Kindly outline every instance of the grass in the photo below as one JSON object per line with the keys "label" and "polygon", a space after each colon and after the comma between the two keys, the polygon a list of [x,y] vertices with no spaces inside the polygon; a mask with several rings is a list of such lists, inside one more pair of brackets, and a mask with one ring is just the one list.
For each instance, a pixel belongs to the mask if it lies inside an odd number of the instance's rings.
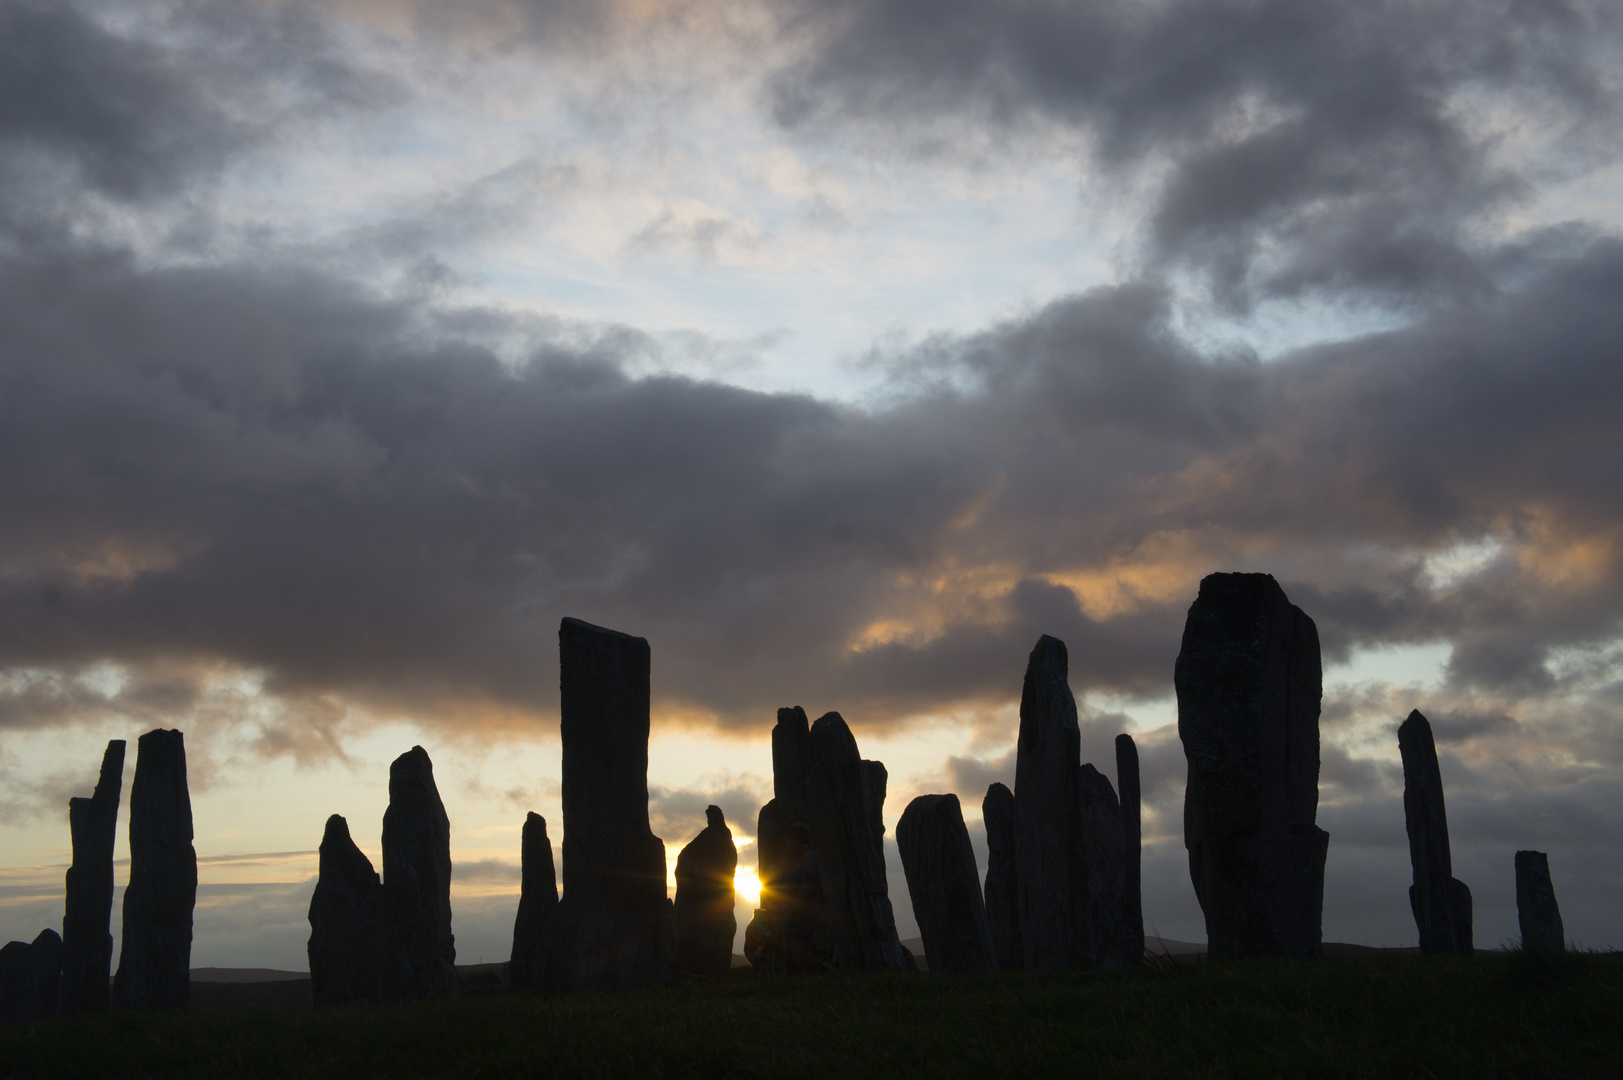
{"label": "grass", "polygon": [[740,978],[627,994],[546,995],[504,991],[470,992],[452,999],[396,1007],[109,1015],[0,1029],[0,1076],[491,1077],[542,1075],[668,1077],[978,1076],[1075,1074],[1092,1077],[1526,1077],[1623,1076],[1623,954],[1511,955],[1447,958],[1330,959],[1154,966],[1137,971],[975,977],[830,977],[769,983]]}

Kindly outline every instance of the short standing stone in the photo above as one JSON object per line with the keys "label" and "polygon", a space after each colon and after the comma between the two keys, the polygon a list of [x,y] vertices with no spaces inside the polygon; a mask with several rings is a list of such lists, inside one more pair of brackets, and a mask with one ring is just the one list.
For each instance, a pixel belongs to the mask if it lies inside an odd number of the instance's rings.
{"label": "short standing stone", "polygon": [[1563,950],[1565,946],[1564,927],[1554,891],[1546,853],[1525,850],[1515,853],[1516,892],[1520,929],[1524,948]]}
{"label": "short standing stone", "polygon": [[984,902],[994,954],[1000,967],[1007,970],[1019,970],[1023,964],[1016,896],[1015,844],[1014,837],[1016,810],[1013,793],[1003,783],[992,783],[983,801],[983,819],[986,830],[988,850],[988,866],[984,888]]}
{"label": "short standing stone", "polygon": [[455,952],[450,901],[451,867],[449,819],[435,784],[430,756],[418,745],[391,763],[389,787],[390,801],[383,820],[383,877],[392,913],[385,992],[390,998],[409,999],[429,998],[453,992],[456,986]]}
{"label": "short standing stone", "polygon": [[60,996],[60,977],[62,961],[62,941],[54,929],[41,930],[32,943],[13,941],[0,949],[0,1024],[15,1022],[32,1022],[45,1019],[57,1010]]}
{"label": "short standing stone", "polygon": [[63,1008],[70,1013],[104,1011],[109,1007],[112,946],[110,923],[114,886],[113,873],[114,842],[126,745],[124,740],[111,740],[106,747],[95,792],[90,798],[74,797],[68,802],[74,859],[66,875],[63,933]]}
{"label": "short standing stone", "polygon": [[344,817],[334,814],[327,820],[319,851],[318,879],[307,915],[312,931],[306,947],[315,1006],[337,1006],[351,1001],[380,999],[385,996],[386,955],[392,912],[382,885],[368,857],[354,844]]}
{"label": "short standing stone", "polygon": [[1118,799],[1108,779],[1091,764],[1080,765],[1077,783],[1079,841],[1082,846],[1082,864],[1086,885],[1079,899],[1083,924],[1078,935],[1089,964],[1118,968],[1137,961],[1126,938],[1124,907],[1126,887],[1126,832]]}
{"label": "short standing stone", "polygon": [[1404,805],[1413,876],[1410,899],[1422,953],[1469,955],[1473,952],[1471,895],[1468,888],[1451,875],[1451,855],[1443,788],[1433,735],[1427,719],[1416,709],[1400,726],[1398,734],[1404,774]]}
{"label": "short standing stone", "polygon": [[129,882],[124,895],[120,961],[113,988],[113,1003],[120,1008],[185,1008],[189,1002],[189,964],[197,881],[197,872],[183,735],[181,731],[158,729],[140,736],[130,803],[129,836],[131,858]]}
{"label": "short standing stone", "polygon": [[1125,840],[1125,889],[1123,899],[1121,940],[1125,952],[1135,960],[1144,956],[1144,934],[1142,910],[1141,869],[1142,836],[1141,827],[1141,796],[1138,755],[1135,742],[1129,734],[1121,733],[1115,740],[1117,781]]}
{"label": "short standing stone", "polygon": [[674,905],[678,964],[685,970],[696,972],[725,972],[731,967],[732,947],[737,932],[734,877],[737,867],[737,850],[720,808],[712,805],[706,808],[707,825],[679,854],[675,868],[676,890]]}
{"label": "short standing stone", "polygon": [[1023,965],[1028,970],[1071,968],[1088,962],[1078,894],[1085,880],[1078,829],[1077,783],[1080,754],[1080,737],[1075,701],[1068,684],[1068,656],[1064,642],[1044,634],[1030,653],[1022,690],[1016,763],[1015,876]]}
{"label": "short standing stone", "polygon": [[1317,628],[1269,575],[1220,573],[1206,576],[1188,615],[1175,671],[1180,735],[1188,763],[1184,824],[1192,881],[1205,918],[1211,956],[1272,955],[1303,956],[1317,952],[1322,936],[1323,875],[1329,835],[1316,826],[1321,670]]}
{"label": "short standing stone", "polygon": [[994,969],[996,963],[973,851],[956,794],[921,795],[908,804],[897,825],[897,841],[929,969],[933,973],[973,973]]}
{"label": "short standing stone", "polygon": [[552,850],[544,818],[530,811],[526,816],[521,839],[521,892],[515,924],[512,950],[508,973],[509,984],[516,986],[545,985],[544,974],[546,929],[558,903],[557,887]]}

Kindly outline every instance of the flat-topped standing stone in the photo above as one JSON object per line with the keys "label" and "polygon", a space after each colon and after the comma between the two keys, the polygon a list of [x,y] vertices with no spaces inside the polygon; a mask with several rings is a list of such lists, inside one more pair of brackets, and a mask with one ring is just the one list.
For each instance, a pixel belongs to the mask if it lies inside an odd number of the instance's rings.
{"label": "flat-topped standing stone", "polygon": [[929,969],[933,973],[973,973],[994,969],[996,963],[973,851],[956,794],[931,794],[914,798],[898,821],[897,841]]}
{"label": "flat-topped standing stone", "polygon": [[307,913],[312,932],[306,946],[315,1006],[337,1006],[356,1000],[378,1000],[385,996],[385,968],[392,912],[379,877],[369,859],[354,843],[344,817],[334,814],[327,820],[319,851],[318,881]]}
{"label": "flat-topped standing stone", "polygon": [[120,961],[113,988],[113,1003],[120,1008],[185,1008],[189,1003],[189,963],[197,882],[197,872],[183,735],[179,730],[156,729],[139,737],[129,820],[130,876],[124,897]]}
{"label": "flat-topped standing stone", "polygon": [[60,997],[60,977],[63,953],[61,939],[54,929],[41,930],[32,943],[13,941],[0,949],[0,1024],[16,1022],[33,1022],[45,1019],[57,1010]]}
{"label": "flat-topped standing stone", "polygon": [[417,745],[390,764],[389,803],[383,819],[383,877],[393,917],[389,937],[389,963],[385,992],[391,998],[409,999],[428,998],[453,992],[456,987],[455,952],[450,901],[451,866],[449,820],[435,783],[430,758],[422,747]]}
{"label": "flat-topped standing stone", "polygon": [[1291,603],[1270,575],[1219,573],[1205,577],[1187,619],[1175,672],[1180,735],[1188,763],[1184,827],[1194,888],[1205,915],[1210,956],[1257,955],[1304,956],[1318,951],[1322,934],[1323,873],[1329,835],[1316,826],[1321,670],[1315,623]]}
{"label": "flat-topped standing stone", "polygon": [[112,946],[110,923],[113,895],[113,854],[126,745],[125,740],[111,740],[106,747],[96,788],[90,798],[74,797],[68,802],[74,861],[66,874],[62,945],[62,1002],[64,1010],[71,1013],[103,1011],[109,1007]]}
{"label": "flat-topped standing stone", "polygon": [[1080,739],[1075,702],[1068,684],[1068,657],[1064,642],[1044,634],[1030,653],[1022,690],[1016,766],[1015,811],[1015,876],[1023,965],[1028,970],[1071,968],[1087,961],[1086,946],[1079,938],[1080,907],[1078,900],[1087,886],[1080,844],[1077,791]]}
{"label": "flat-topped standing stone", "polygon": [[984,903],[993,950],[999,967],[1008,970],[1019,970],[1023,965],[1017,903],[1015,859],[1015,827],[1016,809],[1014,795],[1003,783],[992,783],[983,800],[983,814],[988,846],[988,865],[984,888]]}
{"label": "flat-topped standing stone", "polygon": [[1565,950],[1564,927],[1554,891],[1546,853],[1525,850],[1516,852],[1514,859],[1518,913],[1523,949]]}
{"label": "flat-topped standing stone", "polygon": [[1413,876],[1409,894],[1422,954],[1472,954],[1472,897],[1465,884],[1452,877],[1450,846],[1442,781],[1432,731],[1426,718],[1416,709],[1400,726],[1398,734],[1404,774],[1404,805]]}
{"label": "flat-topped standing stone", "polygon": [[1142,836],[1141,825],[1141,796],[1138,756],[1134,740],[1125,732],[1115,739],[1117,781],[1125,840],[1125,890],[1123,895],[1121,940],[1124,951],[1136,961],[1144,956],[1144,934],[1142,910],[1141,871]]}
{"label": "flat-topped standing stone", "polygon": [[676,865],[675,923],[678,966],[693,972],[726,972],[730,967],[736,929],[734,876],[737,866],[737,850],[720,808],[712,805],[706,808],[707,825],[679,854]]}
{"label": "flat-topped standing stone", "polygon": [[563,837],[563,896],[548,928],[547,984],[560,989],[627,989],[670,980],[675,974],[674,924],[671,901],[666,897],[664,845],[649,827],[647,774],[650,715],[650,650],[645,640],[566,617],[560,626]]}
{"label": "flat-topped standing stone", "polygon": [[1078,940],[1089,964],[1119,968],[1137,960],[1126,940],[1124,905],[1126,889],[1126,834],[1119,802],[1111,783],[1091,764],[1080,765],[1077,782],[1078,816],[1078,838],[1082,848],[1081,864],[1085,878],[1085,890],[1080,894]]}
{"label": "flat-topped standing stone", "polygon": [[763,909],[776,910],[775,882],[788,853],[786,833],[790,826],[799,823],[809,824],[808,786],[811,764],[811,747],[809,723],[803,707],[780,707],[772,734],[774,797],[761,808],[758,817],[757,843],[758,877],[761,883]]}
{"label": "flat-topped standing stone", "polygon": [[515,986],[545,986],[544,974],[546,929],[559,901],[552,850],[544,818],[529,811],[523,826],[521,841],[521,894],[515,923],[513,944],[508,973],[509,984]]}

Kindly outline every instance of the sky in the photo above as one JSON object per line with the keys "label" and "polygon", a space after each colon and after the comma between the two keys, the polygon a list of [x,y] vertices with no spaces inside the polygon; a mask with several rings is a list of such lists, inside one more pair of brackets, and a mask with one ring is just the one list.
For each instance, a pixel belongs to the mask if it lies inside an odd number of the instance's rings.
{"label": "sky", "polygon": [[1597,948],[1623,938],[1623,10],[1601,1],[1302,4],[1286,0],[472,0],[449,6],[412,0],[0,0],[0,938],[60,927],[69,797],[90,794],[107,739],[133,739],[159,725],[185,731],[200,877],[192,964],[302,969],[321,824],[339,812],[376,865],[390,760],[418,743],[429,749],[451,820],[458,961],[505,959],[511,944],[523,815],[538,811],[561,839],[556,631],[567,615],[648,638],[653,656],[650,818],[671,859],[720,805],[751,868],[756,812],[771,792],[769,733],[780,705],[842,713],[867,757],[886,762],[889,881],[904,938],[917,931],[893,842],[895,821],[916,794],[956,792],[985,871],[980,802],[990,781],[1010,782],[1024,659],[1044,632],[1067,642],[1086,759],[1114,778],[1113,736],[1131,731],[1143,759],[1145,919],[1150,934],[1204,941],[1181,838],[1184,773],[1171,681],[1185,614],[1208,572],[1270,572],[1318,627],[1325,665],[1318,823],[1329,832],[1325,940],[1414,945],[1396,725],[1419,707],[1437,735],[1457,875],[1473,889],[1479,947],[1515,940],[1513,852],[1546,850],[1569,939]]}

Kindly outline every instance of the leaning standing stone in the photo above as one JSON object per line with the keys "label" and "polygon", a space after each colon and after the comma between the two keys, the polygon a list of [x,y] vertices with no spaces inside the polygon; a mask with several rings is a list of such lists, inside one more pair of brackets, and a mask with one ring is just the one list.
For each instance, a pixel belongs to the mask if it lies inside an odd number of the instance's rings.
{"label": "leaning standing stone", "polygon": [[113,860],[116,821],[119,806],[126,741],[112,739],[106,747],[97,785],[91,798],[74,797],[68,802],[74,859],[66,875],[63,929],[63,1008],[70,1013],[104,1011],[109,1007],[112,946],[110,923],[113,895]]}
{"label": "leaning standing stone", "polygon": [[306,944],[314,1004],[319,1007],[339,1005],[358,1000],[379,1000],[385,996],[385,970],[392,912],[377,874],[366,855],[354,844],[345,819],[336,813],[327,820],[319,851],[318,881],[307,913],[312,932]]}
{"label": "leaning standing stone", "polygon": [[1028,970],[1071,968],[1087,962],[1086,943],[1081,939],[1079,885],[1084,879],[1078,823],[1077,783],[1080,754],[1080,736],[1075,702],[1068,684],[1068,657],[1064,642],[1044,634],[1030,653],[1021,696],[1015,791],[1015,876],[1023,965]]}
{"label": "leaning standing stone", "polygon": [[1083,926],[1079,935],[1089,964],[1118,968],[1137,961],[1126,938],[1123,913],[1126,888],[1126,835],[1119,802],[1109,780],[1090,764],[1080,765],[1077,783],[1078,813],[1078,834],[1082,849],[1081,864],[1086,885],[1079,896]]}
{"label": "leaning standing stone", "polygon": [[1125,888],[1123,900],[1121,939],[1125,952],[1135,961],[1144,956],[1144,938],[1141,884],[1141,796],[1138,755],[1135,742],[1129,734],[1121,733],[1115,740],[1117,780],[1125,839]]}
{"label": "leaning standing stone", "polygon": [[158,729],[140,736],[130,804],[129,837],[131,858],[129,882],[124,897],[120,961],[113,988],[113,1003],[120,1008],[185,1008],[189,1002],[189,964],[197,874],[183,735],[181,731]]}
{"label": "leaning standing stone", "polygon": [[456,985],[455,953],[450,901],[451,866],[449,819],[437,790],[429,755],[418,745],[395,760],[390,766],[389,803],[383,822],[383,878],[394,917],[390,929],[390,962],[386,990],[388,996],[406,999],[428,998],[453,992]]}
{"label": "leaning standing stone", "polygon": [[974,973],[993,969],[996,965],[975,859],[956,794],[922,795],[911,801],[898,822],[897,841],[930,973]]}
{"label": "leaning standing stone", "polygon": [[983,799],[983,814],[988,846],[988,866],[984,888],[984,902],[994,954],[1000,967],[1006,970],[1018,970],[1023,966],[1016,892],[1014,840],[1016,809],[1013,793],[1002,783],[992,783]]}
{"label": "leaning standing stone", "polygon": [[726,972],[731,966],[733,942],[737,931],[734,877],[737,866],[737,850],[720,808],[712,805],[706,809],[707,825],[679,854],[675,868],[676,890],[674,904],[678,965],[689,972]]}
{"label": "leaning standing stone", "polygon": [[1534,851],[1518,851],[1514,858],[1518,912],[1523,948],[1565,950],[1564,927],[1550,877],[1547,853]]}
{"label": "leaning standing stone", "polygon": [[546,831],[546,822],[540,815],[530,812],[526,817],[521,836],[521,894],[515,924],[513,944],[508,973],[509,984],[515,986],[544,986],[544,973],[546,929],[558,903],[556,880],[551,844]]}
{"label": "leaning standing stone", "polygon": [[1404,794],[1405,821],[1409,840],[1413,878],[1409,895],[1422,953],[1471,955],[1473,947],[1471,894],[1465,884],[1452,877],[1450,845],[1440,768],[1429,722],[1417,709],[1400,726],[1398,734],[1405,781]]}

